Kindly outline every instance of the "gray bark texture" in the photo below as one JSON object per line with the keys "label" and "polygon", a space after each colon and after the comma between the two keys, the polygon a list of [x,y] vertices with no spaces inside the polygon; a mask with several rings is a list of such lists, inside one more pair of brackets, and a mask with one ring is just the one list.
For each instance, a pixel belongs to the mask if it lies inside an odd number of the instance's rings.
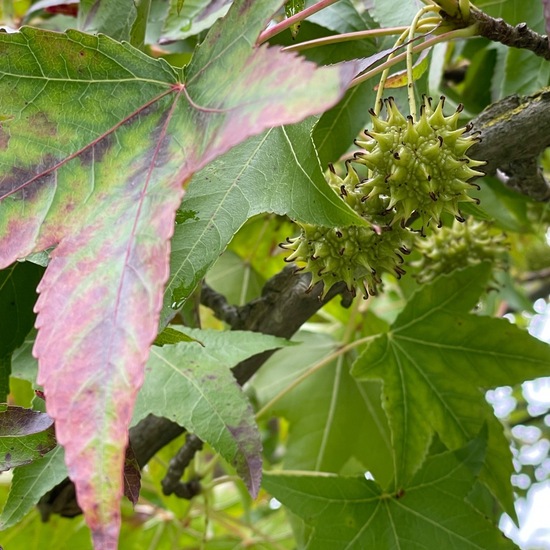
{"label": "gray bark texture", "polygon": [[550,187],[539,166],[538,159],[540,155],[550,144],[550,88],[546,88],[530,96],[511,96],[491,105],[472,121],[474,131],[480,131],[481,142],[472,146],[468,153],[472,158],[486,160],[487,164],[480,169],[488,175],[495,175],[499,171],[505,176],[500,178],[512,189],[538,201],[546,201],[550,199]]}

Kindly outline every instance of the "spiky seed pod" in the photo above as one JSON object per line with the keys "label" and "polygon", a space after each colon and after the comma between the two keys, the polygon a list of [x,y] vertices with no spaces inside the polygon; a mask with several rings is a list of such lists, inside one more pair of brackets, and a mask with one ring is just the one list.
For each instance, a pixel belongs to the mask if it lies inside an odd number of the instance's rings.
{"label": "spiky seed pod", "polygon": [[330,165],[327,180],[331,186],[349,206],[361,216],[371,223],[381,227],[391,226],[393,221],[392,211],[389,207],[390,198],[386,196],[376,195],[367,196],[362,192],[361,187],[363,182],[350,162],[346,162],[347,173],[344,179],[336,174]]}
{"label": "spiky seed pod", "polygon": [[479,202],[467,194],[474,184],[468,181],[472,178],[484,174],[474,169],[485,163],[467,158],[466,151],[479,140],[478,135],[462,135],[471,129],[467,127],[457,128],[461,105],[452,115],[445,117],[443,113],[444,97],[432,110],[431,99],[425,96],[419,119],[415,122],[410,116],[405,118],[400,112],[392,97],[385,100],[387,116],[385,121],[371,110],[372,130],[364,132],[366,139],[355,141],[365,151],[356,154],[356,160],[369,168],[369,178],[360,185],[359,190],[367,200],[373,197],[389,197],[388,208],[394,211],[393,220],[404,224],[415,211],[420,217],[425,228],[432,219],[440,226],[442,212],[449,212],[461,221],[462,217],[459,208],[459,202]]}
{"label": "spiky seed pod", "polygon": [[417,280],[421,283],[426,283],[431,281],[440,274],[449,273],[456,269],[478,264],[484,261],[488,261],[492,263],[495,269],[504,269],[506,265],[506,253],[508,249],[506,242],[506,237],[503,233],[492,230],[491,225],[484,221],[478,221],[470,218],[463,223],[454,220],[452,227],[442,227],[426,238],[418,237],[415,242],[415,247],[422,255],[421,261],[413,262],[412,266],[418,268]]}
{"label": "spiky seed pod", "polygon": [[375,230],[375,228],[352,226],[340,228],[332,228],[303,224],[300,235],[280,245],[292,253],[284,260],[291,262],[295,262],[300,268],[312,273],[311,289],[319,280],[324,282],[323,297],[332,285],[343,280],[354,295],[358,291],[366,297],[377,294],[382,282],[380,276],[384,271],[391,271],[399,277],[405,272],[399,265],[404,262],[401,254],[408,254],[407,240],[410,232],[400,227]]}

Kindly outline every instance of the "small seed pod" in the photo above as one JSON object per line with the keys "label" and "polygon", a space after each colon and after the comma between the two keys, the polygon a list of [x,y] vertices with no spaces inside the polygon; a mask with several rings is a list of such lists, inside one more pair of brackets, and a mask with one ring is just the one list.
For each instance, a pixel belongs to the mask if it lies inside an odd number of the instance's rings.
{"label": "small seed pod", "polygon": [[299,236],[279,245],[292,253],[284,260],[290,262],[295,262],[300,269],[313,273],[310,288],[322,280],[324,284],[323,296],[327,293],[331,286],[340,281],[344,281],[353,294],[359,293],[366,297],[377,294],[382,284],[380,275],[385,272],[393,272],[398,278],[405,272],[400,265],[403,261],[400,251],[407,250],[410,232],[398,226],[381,229],[377,227],[352,226],[339,228],[331,228],[302,224]]}
{"label": "small seed pod", "polygon": [[439,275],[452,272],[454,270],[487,261],[493,264],[494,269],[505,269],[508,247],[506,243],[506,237],[503,233],[493,229],[490,223],[469,218],[462,223],[455,220],[451,227],[443,227],[426,238],[417,237],[415,247],[422,255],[421,259],[411,265],[419,270],[415,276],[419,282],[424,284],[431,281]]}
{"label": "small seed pod", "polygon": [[331,186],[349,206],[365,219],[376,226],[383,227],[392,225],[393,218],[391,209],[389,207],[390,198],[379,195],[365,195],[362,190],[362,181],[351,163],[347,161],[346,166],[347,172],[344,180],[332,170],[328,171],[327,180]]}

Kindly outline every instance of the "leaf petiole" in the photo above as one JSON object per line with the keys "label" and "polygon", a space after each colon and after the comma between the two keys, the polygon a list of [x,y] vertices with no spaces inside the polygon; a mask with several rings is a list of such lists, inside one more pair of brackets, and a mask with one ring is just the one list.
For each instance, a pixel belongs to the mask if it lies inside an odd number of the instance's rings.
{"label": "leaf petiole", "polygon": [[313,48],[345,42],[359,40],[376,37],[389,36],[400,33],[401,33],[409,29],[405,26],[399,26],[397,27],[391,27],[376,29],[371,29],[339,34],[320,38],[290,45],[283,48],[284,51],[301,51]]}
{"label": "leaf petiole", "polygon": [[413,48],[414,36],[418,29],[421,23],[420,20],[422,16],[438,9],[434,6],[425,6],[418,11],[411,24],[408,35],[409,39],[407,46],[406,53],[407,79],[407,90],[410,114],[415,122],[416,120],[416,102],[414,93],[413,58]]}
{"label": "leaf petiole", "polygon": [[267,41],[274,36],[300,22],[308,17],[337,2],[339,0],[320,0],[319,2],[274,25],[273,25],[262,32],[259,36],[256,43],[259,45]]}
{"label": "leaf petiole", "polygon": [[[420,44],[413,46],[412,51],[414,53],[418,53],[435,45],[444,42],[458,38],[466,38],[474,36],[477,34],[477,27],[474,25],[460,29],[456,29],[431,38]],[[406,59],[406,52],[404,52],[374,68],[364,73],[352,80],[350,88],[360,84],[385,70],[385,69],[394,65]]]}

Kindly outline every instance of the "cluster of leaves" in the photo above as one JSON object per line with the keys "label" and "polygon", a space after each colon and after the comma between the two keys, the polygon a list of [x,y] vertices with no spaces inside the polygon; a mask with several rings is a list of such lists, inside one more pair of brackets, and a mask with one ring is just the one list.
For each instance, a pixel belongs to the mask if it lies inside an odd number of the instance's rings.
{"label": "cluster of leaves", "polygon": [[[14,469],[10,493],[0,518],[5,544],[32,533],[44,540],[43,530],[21,529],[38,521],[29,511],[43,495],[71,476],[96,550],[108,550],[119,547],[173,548],[202,543],[205,547],[232,548],[239,543],[257,548],[406,548],[409,541],[426,548],[514,548],[496,528],[502,510],[515,518],[510,445],[482,390],[549,374],[550,348],[507,321],[493,317],[505,301],[518,308],[531,307],[510,275],[501,275],[501,293],[486,294],[491,268],[484,263],[445,275],[422,287],[412,277],[399,284],[389,277],[385,296],[372,302],[357,300],[348,311],[330,302],[292,342],[262,334],[227,330],[206,311],[197,309],[195,290],[204,277],[234,304],[251,300],[283,262],[276,246],[289,228],[278,214],[306,223],[345,228],[360,218],[328,186],[322,169],[344,156],[365,124],[377,93],[371,80],[350,88],[353,78],[392,51],[393,39],[366,37],[304,50],[305,58],[290,52],[309,40],[411,24],[416,4],[376,0],[370,11],[349,0],[320,3],[328,7],[262,44],[267,23],[284,12],[282,1],[83,1],[78,3],[2,1],[0,17],[11,33],[0,33],[0,284],[0,387],[3,470]],[[511,50],[479,37],[470,42],[442,43],[414,69],[418,90],[464,102],[466,118],[512,91],[527,93],[549,83],[548,63],[528,52]],[[181,441],[171,444],[150,464],[140,484],[138,466],[128,446],[128,429],[152,414],[170,419],[208,444],[185,479],[201,478],[202,494],[192,503],[160,495],[158,483]],[[545,223],[527,199],[511,192],[494,178],[481,181],[481,206],[467,212],[508,231],[512,244],[511,260],[521,274],[521,250],[536,243]],[[512,23],[525,19],[534,30],[543,30],[542,8],[514,0],[480,1],[477,6]],[[243,392],[229,369],[250,356],[281,347]],[[89,547],[87,527],[52,520],[58,547]],[[315,2],[291,2],[286,7],[290,16]],[[123,491],[136,506],[135,512],[119,508]],[[182,320],[199,318],[202,328],[181,327]],[[405,101],[405,92],[395,89],[396,102]],[[276,501],[292,514],[288,521]]]}

